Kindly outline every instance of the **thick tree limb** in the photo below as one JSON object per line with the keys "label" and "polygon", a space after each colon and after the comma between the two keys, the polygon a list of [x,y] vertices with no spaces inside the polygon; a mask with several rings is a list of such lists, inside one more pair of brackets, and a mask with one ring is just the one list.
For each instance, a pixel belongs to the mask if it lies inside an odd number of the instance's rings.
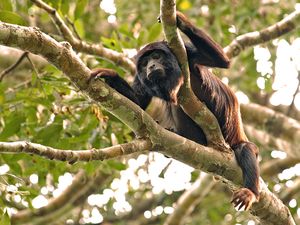
{"label": "thick tree limb", "polygon": [[283,202],[287,204],[288,204],[289,201],[293,199],[292,198],[296,195],[300,195],[300,177],[299,177],[297,178],[296,178],[292,187],[286,188],[284,189],[280,195]]}
{"label": "thick tree limb", "polygon": [[300,163],[300,158],[287,157],[284,159],[276,159],[270,160],[261,165],[261,175],[264,177],[269,177],[269,178],[281,172],[285,169],[289,168],[297,164],[298,163]]}
{"label": "thick tree limb", "polygon": [[78,161],[104,160],[119,157],[119,156],[131,154],[137,152],[141,152],[151,148],[151,142],[148,140],[135,140],[131,142],[102,149],[80,150],[67,150],[55,149],[50,147],[28,142],[0,142],[0,153],[26,153],[38,155],[52,160],[67,161],[70,163],[74,163]]}
{"label": "thick tree limb", "polygon": [[[17,47],[30,52],[41,55],[54,65],[63,71],[72,81],[79,88],[90,97],[99,103],[126,124],[141,137],[148,137],[151,141],[152,145],[156,150],[196,168],[225,178],[228,186],[234,190],[240,186],[242,182],[242,176],[241,171],[236,162],[232,153],[227,153],[225,149],[222,152],[215,149],[203,146],[166,130],[162,128],[146,113],[139,107],[106,85],[101,80],[90,82],[90,71],[75,54],[67,43],[59,43],[35,28],[24,27],[0,22],[0,44]],[[261,184],[260,201],[252,206],[251,213],[259,218],[266,224],[280,225],[284,224],[289,225],[295,224],[287,207],[283,205],[281,201],[272,194],[262,182]]]}
{"label": "thick tree limb", "polygon": [[247,135],[247,137],[251,140],[257,143],[259,143],[259,145],[264,146],[264,150],[271,149],[278,149],[284,151],[288,154],[291,155],[296,155],[292,152],[300,147],[298,145],[294,145],[283,139],[274,137],[274,136],[265,132],[265,131],[254,128],[253,125],[249,125],[244,123],[243,126]]}
{"label": "thick tree limb", "polygon": [[87,175],[82,169],[76,175],[73,180],[72,184],[61,194],[57,197],[51,199],[48,205],[34,210],[30,209],[22,210],[15,214],[13,214],[11,218],[12,224],[23,224],[29,222],[32,224],[51,224],[66,213],[68,212],[78,205],[82,204],[88,196],[96,191],[104,182],[109,176],[108,174],[104,174],[98,171],[96,171],[94,175],[89,177]]}
{"label": "thick tree limb", "polygon": [[191,214],[194,209],[201,201],[213,188],[216,183],[212,178],[213,177],[205,175],[207,176],[203,177],[199,177],[193,184],[190,189],[184,192],[180,197],[176,203],[176,207],[174,207],[174,211],[166,220],[164,224],[165,225],[179,225],[184,224],[184,221],[186,217],[190,214]]}
{"label": "thick tree limb", "polygon": [[145,218],[143,213],[147,210],[150,210],[162,204],[163,204],[164,200],[170,196],[163,192],[158,195],[154,195],[149,198],[141,199],[137,199],[132,203],[131,204],[133,209],[135,209],[131,211],[127,214],[121,215],[115,216],[117,215],[106,217],[104,220],[109,223],[114,224],[120,222],[125,223],[125,220],[127,224],[132,224],[132,221],[136,221],[137,219],[141,217]]}
{"label": "thick tree limb", "polygon": [[228,148],[227,151],[230,151],[225,142],[220,128],[217,120],[210,110],[197,98],[191,88],[190,81],[189,67],[186,52],[183,41],[177,29],[176,14],[176,6],[175,1],[171,0],[161,0],[161,19],[165,36],[169,46],[172,50],[176,57],[180,65],[184,78],[184,85],[180,88],[179,97],[179,102],[185,113],[186,113],[201,127],[204,132],[207,139],[209,145],[217,147],[219,146],[223,149]]}
{"label": "thick tree limb", "polygon": [[297,121],[280,113],[274,111],[266,107],[261,106],[256,104],[245,104],[247,105],[241,104],[241,111],[243,119],[246,123],[255,125],[255,126],[259,125],[260,128],[264,129],[267,133],[271,134],[276,137],[286,141],[291,145],[296,148],[290,154],[298,157],[300,154],[299,148],[300,144],[300,123]]}
{"label": "thick tree limb", "polygon": [[54,211],[58,208],[59,208],[68,203],[71,198],[73,197],[74,193],[78,192],[87,182],[87,175],[84,170],[80,170],[74,177],[71,185],[60,195],[56,198],[52,199],[47,206],[40,208],[35,210],[35,214],[32,209],[28,209],[22,210],[12,216],[12,222],[14,223],[23,222],[23,223],[28,221],[30,220],[35,218],[33,217],[39,217],[44,216]]}
{"label": "thick tree limb", "polygon": [[55,8],[53,8],[41,0],[31,0],[34,4],[47,12],[51,17],[66,41],[68,41],[76,51],[78,51],[93,55],[96,55],[107,59],[129,71],[130,73],[135,74],[135,65],[132,60],[129,59],[125,54],[117,52],[107,48],[103,47],[101,43],[99,44],[91,44],[81,40],[74,36],[72,32],[68,27],[62,18],[60,17]]}
{"label": "thick tree limb", "polygon": [[280,21],[275,24],[272,25],[259,31],[256,31],[249,33],[244,34],[239,36],[232,41],[229,45],[224,48],[224,50],[229,58],[235,57],[236,56],[240,54],[245,48],[257,45],[272,40],[281,36],[293,30],[298,27],[299,27],[300,23],[300,10],[296,10],[290,14]]}

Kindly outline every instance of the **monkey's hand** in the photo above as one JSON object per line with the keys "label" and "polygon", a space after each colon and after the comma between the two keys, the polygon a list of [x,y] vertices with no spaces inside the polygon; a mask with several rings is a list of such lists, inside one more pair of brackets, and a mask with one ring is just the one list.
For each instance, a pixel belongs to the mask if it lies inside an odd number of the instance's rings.
{"label": "monkey's hand", "polygon": [[119,76],[117,72],[111,69],[103,68],[97,68],[92,71],[91,76],[89,80],[89,82],[96,79],[103,79],[105,83],[109,85],[109,86],[117,91],[137,104],[139,104],[139,102],[136,96],[134,91],[131,87],[124,79]]}
{"label": "monkey's hand", "polygon": [[90,79],[91,82],[91,79],[100,79],[100,78],[104,79],[105,83],[112,87],[112,85],[114,82],[114,80],[117,80],[119,76],[114,70],[105,68],[98,68],[93,70],[92,71]]}
{"label": "monkey's hand", "polygon": [[231,203],[233,203],[234,207],[238,207],[238,210],[242,209],[244,207],[245,210],[247,210],[251,207],[253,203],[258,201],[259,199],[259,197],[255,195],[252,191],[247,188],[242,188],[233,193],[233,197]]}

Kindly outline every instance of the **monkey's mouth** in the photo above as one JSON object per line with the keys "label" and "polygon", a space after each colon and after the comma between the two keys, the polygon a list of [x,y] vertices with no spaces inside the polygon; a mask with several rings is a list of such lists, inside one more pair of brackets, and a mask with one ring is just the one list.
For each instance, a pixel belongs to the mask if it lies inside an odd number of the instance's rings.
{"label": "monkey's mouth", "polygon": [[165,76],[164,74],[164,70],[160,68],[150,71],[150,73],[148,73],[147,78],[149,80],[153,81],[157,81],[164,77]]}

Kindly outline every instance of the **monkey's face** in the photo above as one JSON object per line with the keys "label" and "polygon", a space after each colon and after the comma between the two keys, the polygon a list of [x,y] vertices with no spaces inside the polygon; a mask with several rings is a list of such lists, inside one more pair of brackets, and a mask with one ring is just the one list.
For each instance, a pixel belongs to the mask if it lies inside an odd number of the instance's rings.
{"label": "monkey's face", "polygon": [[162,51],[156,50],[147,55],[143,56],[140,60],[138,65],[139,69],[142,73],[143,76],[141,77],[143,81],[144,81],[149,85],[153,85],[158,81],[162,80],[166,77],[166,73],[165,66],[166,68],[165,58],[164,54]]}
{"label": "monkey's face", "polygon": [[157,49],[147,54],[143,55],[140,59],[137,66],[138,68],[138,77],[148,93],[153,96],[161,97],[164,100],[177,104],[177,94],[182,83],[181,71],[177,61],[175,57],[171,52],[167,52]]}

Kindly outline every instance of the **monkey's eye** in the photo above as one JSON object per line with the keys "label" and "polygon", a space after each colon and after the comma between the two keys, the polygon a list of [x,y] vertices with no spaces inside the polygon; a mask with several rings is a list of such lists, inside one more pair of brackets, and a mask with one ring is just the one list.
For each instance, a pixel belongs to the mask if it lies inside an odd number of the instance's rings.
{"label": "monkey's eye", "polygon": [[142,67],[146,67],[148,62],[148,61],[145,57],[140,63],[140,64]]}
{"label": "monkey's eye", "polygon": [[162,56],[157,52],[153,52],[151,55],[153,59],[158,59]]}

